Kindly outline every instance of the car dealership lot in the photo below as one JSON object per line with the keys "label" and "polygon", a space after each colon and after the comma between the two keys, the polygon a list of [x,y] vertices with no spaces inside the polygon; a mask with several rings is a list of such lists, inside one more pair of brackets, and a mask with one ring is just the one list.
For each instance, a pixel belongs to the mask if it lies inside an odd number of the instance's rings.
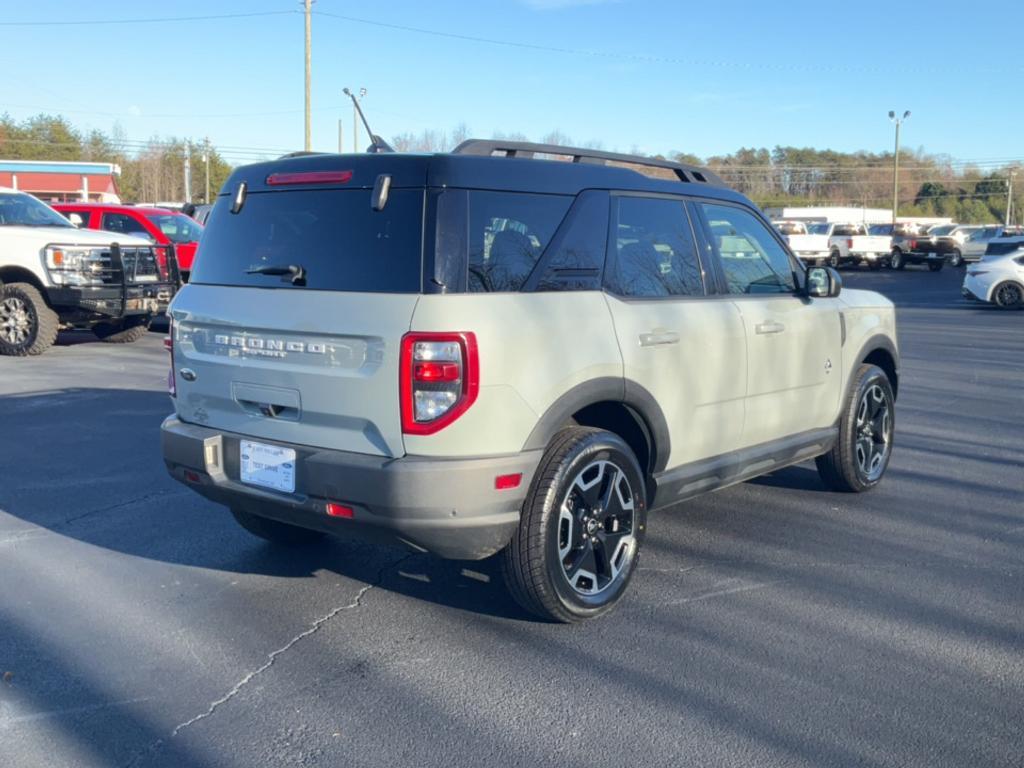
{"label": "car dealership lot", "polygon": [[135,345],[109,346],[72,333],[39,359],[0,359],[0,752],[13,766],[500,765],[616,766],[621,765],[1019,765],[1024,749],[1024,458],[1024,314],[974,306],[959,298],[960,270],[903,272],[845,272],[847,287],[872,287],[897,300],[903,358],[894,461],[880,489],[859,497],[824,492],[812,467],[800,466],[653,515],[639,574],[622,606],[605,619],[575,627],[537,623],[521,613],[504,593],[493,564],[444,562],[391,549],[339,542],[302,553],[278,552],[239,529],[227,512],[169,480],[160,460],[157,427],[170,408],[164,389],[167,361],[157,332]]}

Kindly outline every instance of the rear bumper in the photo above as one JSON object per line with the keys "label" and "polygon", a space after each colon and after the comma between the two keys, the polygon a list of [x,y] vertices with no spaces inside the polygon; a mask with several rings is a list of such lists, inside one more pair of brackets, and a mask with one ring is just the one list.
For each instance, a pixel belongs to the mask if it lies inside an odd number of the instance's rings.
{"label": "rear bumper", "polygon": [[[508,456],[462,459],[442,459],[408,456],[398,459],[275,443],[296,450],[296,492],[289,494],[243,484],[239,479],[239,441],[246,437],[185,423],[171,415],[161,426],[162,453],[170,475],[212,501],[287,523],[344,536],[398,542],[450,559],[482,559],[506,547],[518,525],[521,507],[543,452],[530,451]],[[495,490],[495,478],[499,475],[522,473],[521,485],[512,490]],[[327,501],[339,502],[355,510],[352,519],[327,516]]]}

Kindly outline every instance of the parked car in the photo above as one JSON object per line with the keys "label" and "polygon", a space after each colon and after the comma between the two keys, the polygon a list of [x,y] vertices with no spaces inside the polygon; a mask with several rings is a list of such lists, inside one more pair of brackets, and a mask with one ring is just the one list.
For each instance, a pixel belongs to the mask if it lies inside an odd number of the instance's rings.
{"label": "parked car", "polygon": [[0,354],[13,356],[38,355],[54,344],[59,329],[90,329],[106,342],[119,343],[135,342],[145,334],[152,316],[166,309],[174,289],[160,271],[154,249],[148,240],[131,236],[81,230],[44,203],[26,193],[0,187]]}
{"label": "parked car", "polygon": [[865,264],[872,270],[880,269],[887,260],[890,252],[890,237],[869,234],[867,224],[837,224],[832,227],[829,237],[829,264],[834,267],[846,264]]}
{"label": "parked car", "polygon": [[989,242],[1002,235],[1007,228],[1002,225],[985,225],[968,235],[961,248],[963,259],[966,263],[980,260],[985,253]]}
{"label": "parked car", "polygon": [[1017,235],[1012,237],[994,239],[990,242],[986,253],[977,264],[971,265],[967,269],[962,288],[963,295],[969,298],[988,303],[1007,309],[1024,309],[1024,236]]}
{"label": "parked car", "polygon": [[952,237],[930,235],[925,227],[911,226],[897,229],[891,237],[891,253],[889,261],[890,268],[903,271],[907,264],[927,264],[931,271],[940,271],[954,251],[959,251],[957,243]]}
{"label": "parked car", "polygon": [[927,235],[935,237],[947,237],[953,239],[953,246],[949,256],[949,265],[958,268],[964,264],[963,251],[964,244],[972,233],[984,228],[980,226],[955,224],[947,224],[945,225],[936,225],[927,230]]}
{"label": "parked car", "polygon": [[162,247],[156,249],[162,268],[167,268],[167,246],[173,245],[178,268],[183,282],[188,280],[203,227],[189,217],[179,212],[161,208],[80,202],[55,204],[54,208],[80,227],[143,237]]}
{"label": "parked car", "polygon": [[[163,458],[172,477],[230,510],[242,527],[272,542],[295,545],[329,534],[382,537],[448,558],[481,559],[501,551],[509,590],[526,609],[553,620],[576,621],[602,614],[620,600],[636,568],[651,510],[813,457],[828,488],[860,492],[879,484],[891,455],[899,367],[893,303],[873,292],[842,289],[839,273],[827,267],[804,269],[757,207],[704,169],[648,158],[529,143],[469,140],[449,154],[306,155],[235,169],[213,211],[191,279],[172,304],[170,389],[175,412],[161,425]],[[672,173],[671,181],[608,162]],[[541,154],[573,157],[574,163],[532,158]]]}
{"label": "parked car", "polygon": [[824,265],[829,258],[831,250],[829,241],[834,225],[830,223],[815,222],[806,224],[804,233],[787,234],[786,238],[791,250],[803,263],[811,265]]}

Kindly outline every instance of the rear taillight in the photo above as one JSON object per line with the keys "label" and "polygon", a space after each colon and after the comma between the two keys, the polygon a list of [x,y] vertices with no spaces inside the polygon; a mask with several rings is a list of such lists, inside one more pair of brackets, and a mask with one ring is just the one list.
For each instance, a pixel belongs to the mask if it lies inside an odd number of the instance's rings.
{"label": "rear taillight", "polygon": [[479,391],[479,363],[476,339],[474,333],[421,333],[411,332],[402,337],[400,368],[400,400],[403,433],[421,435],[433,434],[453,422],[473,404]]}
{"label": "rear taillight", "polygon": [[169,321],[168,330],[168,334],[164,339],[164,345],[170,356],[170,368],[168,374],[168,392],[171,397],[176,397],[176,385],[174,365],[174,326],[173,319],[168,315]]}
{"label": "rear taillight", "polygon": [[847,248],[852,250],[853,246],[853,240],[854,239],[850,238],[846,240]]}
{"label": "rear taillight", "polygon": [[910,249],[912,250],[916,250],[917,248],[917,241],[913,239],[909,241]]}
{"label": "rear taillight", "polygon": [[169,271],[167,253],[167,249],[164,247],[155,247],[154,251],[161,281],[169,279]]}

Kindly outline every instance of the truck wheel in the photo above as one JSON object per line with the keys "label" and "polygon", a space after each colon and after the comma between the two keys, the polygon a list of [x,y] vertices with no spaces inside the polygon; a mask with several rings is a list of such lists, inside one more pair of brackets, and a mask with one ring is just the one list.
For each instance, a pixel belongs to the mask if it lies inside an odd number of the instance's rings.
{"label": "truck wheel", "polygon": [[996,287],[992,293],[992,297],[995,304],[1001,308],[1006,309],[1019,309],[1024,308],[1024,289],[1018,284],[1011,282],[1004,282]]}
{"label": "truck wheel", "polygon": [[897,248],[892,250],[890,257],[890,268],[897,270],[902,270],[905,268],[905,264],[902,252]]}
{"label": "truck wheel", "polygon": [[886,470],[891,456],[894,431],[894,395],[888,377],[881,368],[863,363],[858,369],[841,417],[837,442],[829,452],[817,458],[816,462],[820,477],[831,490],[849,492],[861,492],[869,490],[879,483]]}
{"label": "truck wheel", "polygon": [[122,344],[135,342],[144,337],[149,331],[148,319],[144,321],[113,323],[100,323],[93,327],[93,331],[98,338],[107,343]]}
{"label": "truck wheel", "polygon": [[40,293],[33,285],[26,283],[12,283],[0,288],[0,355],[17,356],[38,355],[50,348],[56,340],[59,327],[59,316],[48,306]]}
{"label": "truck wheel", "polygon": [[545,619],[569,623],[599,616],[612,608],[624,594],[637,565],[646,526],[646,494],[643,474],[631,449],[620,437],[607,431],[574,426],[556,434],[541,461],[524,505],[518,530],[503,555],[505,581],[513,597],[523,608]]}
{"label": "truck wheel", "polygon": [[299,527],[256,515],[238,508],[232,508],[231,512],[235,519],[245,530],[254,535],[277,545],[287,547],[298,547],[307,546],[321,540],[327,535],[323,532]]}
{"label": "truck wheel", "polygon": [[838,251],[832,251],[828,259],[828,265],[835,269],[838,269],[840,265],[840,255]]}
{"label": "truck wheel", "polygon": [[942,270],[945,262],[929,262],[928,265],[929,270],[933,272],[937,272]]}
{"label": "truck wheel", "polygon": [[953,267],[961,267],[964,263],[961,251],[958,249],[954,249],[951,255],[950,260],[950,265]]}

